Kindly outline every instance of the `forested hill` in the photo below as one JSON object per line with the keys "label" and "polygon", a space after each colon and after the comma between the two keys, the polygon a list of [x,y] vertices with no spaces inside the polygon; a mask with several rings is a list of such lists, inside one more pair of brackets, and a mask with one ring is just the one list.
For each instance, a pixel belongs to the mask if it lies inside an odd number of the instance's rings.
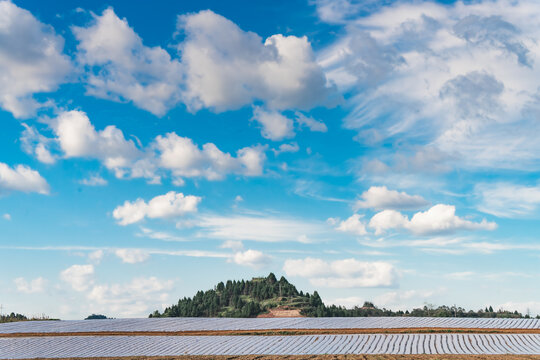
{"label": "forested hill", "polygon": [[255,278],[248,280],[220,282],[212,290],[200,291],[192,298],[182,298],[176,304],[166,308],[161,315],[157,310],[149,317],[254,317],[272,308],[279,307],[291,309],[307,310],[323,305],[317,291],[312,295],[298,291],[295,286],[291,284],[282,276],[278,281],[274,274],[270,273],[269,277]]}
{"label": "forested hill", "polygon": [[517,318],[526,317],[516,311],[512,312],[503,310],[494,311],[492,307],[487,308],[476,311],[470,310],[468,311],[460,307],[438,306],[440,307],[426,306],[408,311],[394,311],[374,306],[372,302],[365,302],[362,307],[357,306],[352,309],[348,309],[334,305],[325,306],[316,290],[313,294],[300,292],[282,276],[278,281],[274,274],[270,273],[268,277],[255,278],[248,280],[220,282],[212,290],[200,291],[192,298],[179,299],[178,303],[166,308],[162,314],[157,310],[148,317],[255,317],[275,308],[286,310],[292,310],[297,309],[301,315],[311,317],[337,317],[396,316],[464,317],[486,317],[490,318],[501,317],[512,317]]}

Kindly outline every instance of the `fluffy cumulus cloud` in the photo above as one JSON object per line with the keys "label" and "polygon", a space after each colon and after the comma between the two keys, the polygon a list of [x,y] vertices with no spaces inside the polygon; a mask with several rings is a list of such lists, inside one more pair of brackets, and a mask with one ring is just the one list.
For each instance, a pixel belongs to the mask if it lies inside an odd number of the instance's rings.
{"label": "fluffy cumulus cloud", "polygon": [[272,260],[269,256],[260,251],[256,250],[248,249],[249,250],[236,252],[231,259],[231,261],[239,265],[253,267],[251,268],[259,269],[263,267],[268,264]]}
{"label": "fluffy cumulus cloud", "polygon": [[526,217],[535,214],[540,206],[540,186],[527,186],[509,183],[482,183],[475,186],[475,194],[478,198],[479,202],[477,205],[478,210],[490,214],[500,217],[511,218]]}
{"label": "fluffy cumulus cloud", "polygon": [[185,41],[178,45],[186,75],[185,90],[183,94],[188,108],[195,110],[205,107],[220,111],[238,108],[252,103],[257,100],[263,101],[269,108],[280,110],[293,108],[306,109],[326,102],[334,90],[327,87],[327,80],[321,68],[316,62],[312,49],[307,37],[285,36],[279,34],[268,37],[264,42],[256,33],[244,31],[231,21],[207,9],[194,14],[182,15],[178,17],[178,29],[186,35]]}
{"label": "fluffy cumulus cloud", "polygon": [[71,62],[67,56],[63,54],[64,39],[60,36],[56,35],[53,28],[40,22],[29,12],[17,6],[10,1],[0,1],[0,74],[0,106],[19,118],[29,117],[35,114],[36,110],[43,105],[39,103],[33,98],[33,94],[53,91],[57,89],[58,85],[65,81],[66,77],[72,70]]}
{"label": "fluffy cumulus cloud", "polygon": [[51,126],[56,136],[56,140],[64,158],[94,158],[99,160],[109,169],[114,171],[119,178],[124,175],[124,169],[134,163],[141,155],[138,149],[132,140],[127,140],[120,129],[115,126],[111,125],[97,132],[86,113],[74,110],[61,113],[58,117],[52,120]]}
{"label": "fluffy cumulus cloud", "polygon": [[416,212],[409,221],[407,216],[395,210],[384,210],[374,215],[369,222],[369,227],[374,229],[377,235],[392,229],[404,229],[418,235],[423,235],[452,233],[459,230],[493,230],[497,227],[496,223],[488,221],[484,219],[480,222],[474,222],[460,217],[455,214],[455,206],[442,204],[438,204],[423,212]]}
{"label": "fluffy cumulus cloud", "polygon": [[347,219],[340,222],[336,228],[338,231],[350,233],[357,235],[367,235],[366,224],[361,220],[363,215],[358,214],[354,214]]}
{"label": "fluffy cumulus cloud", "polygon": [[93,285],[94,281],[93,277],[94,275],[94,266],[90,264],[85,265],[74,265],[62,271],[60,275],[61,280],[67,283],[76,291],[81,292],[86,290]]}
{"label": "fluffy cumulus cloud", "polygon": [[275,156],[277,156],[282,153],[294,153],[298,152],[300,148],[298,144],[295,141],[294,143],[286,144],[288,143],[282,144],[280,145],[278,149],[272,149],[273,153],[274,151]]}
{"label": "fluffy cumulus cloud", "polygon": [[273,35],[264,40],[254,33],[244,31],[231,21],[209,10],[178,16],[177,31],[185,35],[184,40],[177,45],[178,55],[175,59],[163,48],[145,46],[141,38],[129,25],[126,19],[119,18],[111,7],[100,15],[92,14],[93,20],[86,26],[72,28],[78,43],[76,56],[78,64],[84,68],[88,94],[118,101],[130,101],[139,107],[160,116],[182,101],[192,112],[206,107],[218,112],[235,109],[261,101],[270,109],[276,110],[295,109],[308,109],[318,105],[333,105],[339,97],[334,88],[329,86],[324,72],[315,60],[315,56],[307,37],[286,36],[279,34]]}
{"label": "fluffy cumulus cloud", "polygon": [[93,14],[93,21],[86,27],[73,27],[73,31],[78,41],[77,50],[77,61],[87,69],[86,80],[88,93],[95,96],[120,101],[132,101],[136,106],[151,112],[156,115],[164,115],[166,111],[180,101],[180,85],[183,79],[182,66],[178,60],[172,59],[168,52],[160,47],[148,47],[144,45],[141,39],[128,24],[126,19],[121,19],[115,14],[113,9],[108,8],[100,15]]}
{"label": "fluffy cumulus cloud", "polygon": [[419,195],[410,195],[404,192],[399,192],[394,190],[390,190],[385,186],[372,186],[360,196],[360,199],[355,204],[357,208],[387,209],[404,210],[417,209],[425,206],[429,203]]}
{"label": "fluffy cumulus cloud", "polygon": [[538,132],[540,72],[539,44],[540,29],[536,20],[540,14],[540,5],[534,1],[513,2],[504,0],[443,5],[430,2],[398,2],[391,5],[374,7],[368,14],[348,10],[362,6],[357,1],[317,1],[319,14],[324,19],[346,24],[344,35],[318,54],[318,61],[325,70],[327,77],[336,83],[341,90],[351,95],[351,111],[344,121],[345,127],[358,130],[358,141],[384,141],[388,139],[421,139],[425,145],[460,159],[461,166],[470,167],[517,168],[525,170],[536,169],[540,166],[538,155],[540,149],[534,137]]}
{"label": "fluffy cumulus cloud", "polygon": [[287,259],[284,264],[283,269],[288,276],[296,276],[308,278],[311,284],[315,286],[339,288],[374,287],[387,287],[396,286],[399,275],[396,269],[391,263],[383,262],[367,262],[359,261],[353,258],[333,261],[329,262],[321,259],[308,257],[303,259]]}
{"label": "fluffy cumulus cloud", "polygon": [[0,162],[0,189],[27,192],[34,192],[42,194],[49,194],[49,186],[46,180],[40,175],[38,171],[34,170],[27,166],[23,165],[18,165],[13,168],[6,164]]}
{"label": "fluffy cumulus cloud", "polygon": [[153,147],[157,150],[159,163],[162,168],[170,170],[174,176],[178,179],[185,177],[204,177],[210,180],[222,179],[225,175],[230,173],[241,174],[247,176],[256,176],[262,174],[262,165],[265,159],[264,150],[265,148],[261,146],[249,147],[243,148],[237,151],[237,156],[233,157],[229,153],[225,153],[220,150],[212,143],[204,144],[201,149],[188,138],[179,136],[174,133],[169,133],[164,136],[158,136],[155,140]]}
{"label": "fluffy cumulus cloud", "polygon": [[[26,126],[21,137],[24,151],[36,156],[38,160],[47,163],[55,162],[59,158],[77,158],[96,159],[119,178],[145,178],[150,183],[159,183],[163,175],[170,174],[176,185],[183,185],[183,178],[203,177],[209,180],[220,180],[230,173],[245,176],[261,176],[266,158],[265,151],[266,147],[258,145],[238,149],[235,156],[222,152],[214,143],[207,143],[200,147],[189,138],[180,136],[173,132],[158,136],[145,147],[137,146],[134,141],[126,138],[121,130],[114,125],[110,125],[101,130],[96,129],[85,112],[77,110],[61,112],[57,117],[48,121],[54,137],[45,137],[33,127]],[[82,180],[82,184],[94,186],[107,184],[105,180],[97,176]]]}
{"label": "fluffy cumulus cloud", "polygon": [[261,124],[262,128],[261,134],[265,138],[276,141],[282,140],[285,138],[290,138],[294,136],[294,125],[293,121],[280,113],[275,111],[268,111],[258,107],[254,107],[253,115],[253,119]]}
{"label": "fluffy cumulus cloud", "polygon": [[13,280],[15,284],[17,292],[23,293],[25,294],[40,293],[44,291],[46,286],[47,282],[43,277],[36,278],[29,281],[24,278],[20,277]]}
{"label": "fluffy cumulus cloud", "polygon": [[172,191],[163,195],[157,196],[147,202],[140,198],[133,202],[127,201],[122,205],[114,209],[113,216],[121,226],[135,223],[147,218],[167,218],[178,217],[190,213],[197,212],[197,207],[201,199],[200,197],[178,193]]}
{"label": "fluffy cumulus cloud", "polygon": [[133,264],[146,261],[149,257],[149,254],[143,250],[139,249],[116,249],[114,252],[115,255],[122,260],[123,263],[126,263]]}

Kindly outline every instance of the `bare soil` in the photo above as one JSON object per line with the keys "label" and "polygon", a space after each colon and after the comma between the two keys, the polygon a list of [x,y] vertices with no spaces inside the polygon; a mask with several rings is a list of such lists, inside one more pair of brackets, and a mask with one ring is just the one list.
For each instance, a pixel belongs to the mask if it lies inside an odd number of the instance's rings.
{"label": "bare soil", "polygon": [[276,308],[272,308],[268,313],[259,315],[256,317],[261,318],[287,318],[302,317],[302,316],[299,309],[290,309]]}
{"label": "bare soil", "polygon": [[452,333],[497,334],[540,334],[540,329],[482,329],[460,328],[405,328],[383,329],[364,329],[353,328],[349,329],[287,329],[265,330],[232,330],[210,331],[114,331],[92,332],[68,332],[46,333],[8,333],[0,334],[0,338],[27,337],[62,336],[222,336],[226,335],[230,336],[249,335],[267,336],[284,335],[311,335],[334,334],[399,334]]}

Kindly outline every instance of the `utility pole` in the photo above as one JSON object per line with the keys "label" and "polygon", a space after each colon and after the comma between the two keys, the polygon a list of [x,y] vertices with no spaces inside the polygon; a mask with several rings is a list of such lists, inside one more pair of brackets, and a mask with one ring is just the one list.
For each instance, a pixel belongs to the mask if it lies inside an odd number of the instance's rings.
{"label": "utility pole", "polygon": [[0,318],[3,314],[3,306],[4,305],[0,304]]}

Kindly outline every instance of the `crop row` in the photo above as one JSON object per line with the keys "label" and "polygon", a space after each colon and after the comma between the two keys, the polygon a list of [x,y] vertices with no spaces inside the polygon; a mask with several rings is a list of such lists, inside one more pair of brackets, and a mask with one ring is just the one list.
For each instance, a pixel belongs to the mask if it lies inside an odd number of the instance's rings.
{"label": "crop row", "polygon": [[286,329],[332,329],[355,328],[364,329],[377,328],[486,328],[509,329],[540,329],[540,319],[496,319],[452,318],[391,317],[369,317],[365,318],[256,318],[242,319],[220,318],[157,318],[66,321],[37,321],[0,324],[0,333],[57,332],[89,332],[112,331],[182,331],[227,330]]}
{"label": "crop row", "polygon": [[374,334],[372,335],[315,335],[293,336],[77,336],[10,338],[0,339],[0,359],[88,357],[154,356],[197,355],[273,355],[362,354],[540,354],[540,335],[534,334],[397,334],[388,335]]}

